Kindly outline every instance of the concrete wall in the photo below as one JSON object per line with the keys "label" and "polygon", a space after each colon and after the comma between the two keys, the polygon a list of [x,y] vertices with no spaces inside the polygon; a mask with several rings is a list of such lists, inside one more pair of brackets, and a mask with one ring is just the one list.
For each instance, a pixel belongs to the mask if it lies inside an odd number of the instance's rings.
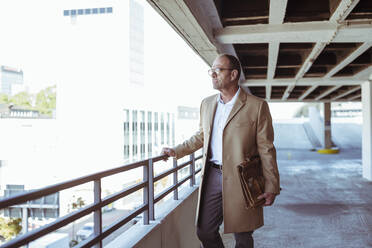
{"label": "concrete wall", "polygon": [[274,144],[276,148],[281,149],[312,149],[313,147],[307,136],[302,122],[298,123],[273,123],[274,133]]}
{"label": "concrete wall", "polygon": [[323,119],[320,114],[318,110],[314,107],[309,107],[309,119],[310,125],[312,128],[317,138],[321,144],[322,148],[323,147],[325,146],[324,141],[324,130]]}
{"label": "concrete wall", "polygon": [[110,243],[105,247],[112,248],[126,248],[130,247],[143,248],[195,248],[199,247],[199,242],[196,233],[196,229],[194,225],[196,207],[198,191],[197,186],[192,188],[187,188],[179,193],[181,196],[178,201],[170,200],[162,207],[163,211],[155,207],[155,210],[161,213],[157,214],[155,211],[155,217],[156,221],[151,222],[150,225],[143,225],[141,221]]}

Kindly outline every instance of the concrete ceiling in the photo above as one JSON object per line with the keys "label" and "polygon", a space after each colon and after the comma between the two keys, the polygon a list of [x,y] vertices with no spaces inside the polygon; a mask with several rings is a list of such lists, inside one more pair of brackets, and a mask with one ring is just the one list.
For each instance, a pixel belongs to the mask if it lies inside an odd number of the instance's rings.
{"label": "concrete ceiling", "polygon": [[178,33],[201,58],[211,65],[215,57],[220,53],[230,53],[238,56],[242,64],[243,74],[241,80],[241,86],[249,88],[252,94],[270,101],[315,101],[319,102],[340,101],[361,101],[361,88],[360,84],[368,80],[372,72],[372,0],[234,0],[147,0],[152,6]]}

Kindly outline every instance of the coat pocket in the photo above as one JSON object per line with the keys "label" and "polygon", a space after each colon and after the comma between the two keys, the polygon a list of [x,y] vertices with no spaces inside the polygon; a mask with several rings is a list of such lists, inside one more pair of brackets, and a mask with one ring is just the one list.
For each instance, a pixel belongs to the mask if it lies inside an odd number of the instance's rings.
{"label": "coat pocket", "polygon": [[247,121],[242,121],[236,122],[234,126],[237,127],[253,127],[255,125],[255,121],[249,120],[245,120]]}

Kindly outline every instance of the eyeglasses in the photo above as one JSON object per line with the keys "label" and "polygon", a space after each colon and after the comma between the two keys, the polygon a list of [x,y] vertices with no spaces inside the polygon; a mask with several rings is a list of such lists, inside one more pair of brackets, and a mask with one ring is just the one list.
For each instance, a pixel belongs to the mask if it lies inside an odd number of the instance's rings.
{"label": "eyeglasses", "polygon": [[235,70],[232,68],[212,68],[208,70],[208,73],[211,77],[215,72],[218,76],[221,72],[221,71],[226,70]]}

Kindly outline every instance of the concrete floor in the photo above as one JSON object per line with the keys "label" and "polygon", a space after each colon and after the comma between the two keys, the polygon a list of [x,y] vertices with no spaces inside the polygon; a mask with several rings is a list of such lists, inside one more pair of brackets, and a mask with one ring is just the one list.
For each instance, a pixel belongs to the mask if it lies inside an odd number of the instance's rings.
{"label": "concrete floor", "polygon": [[[303,247],[310,248],[336,248],[340,247],[361,248],[372,247],[372,182],[362,178],[361,150],[346,150],[334,155],[324,155],[305,150],[278,150],[278,163],[281,179],[282,192],[277,198],[273,206],[264,208],[265,225],[254,232],[255,248],[299,248]],[[225,247],[234,247],[234,240],[231,234],[223,235]]]}

